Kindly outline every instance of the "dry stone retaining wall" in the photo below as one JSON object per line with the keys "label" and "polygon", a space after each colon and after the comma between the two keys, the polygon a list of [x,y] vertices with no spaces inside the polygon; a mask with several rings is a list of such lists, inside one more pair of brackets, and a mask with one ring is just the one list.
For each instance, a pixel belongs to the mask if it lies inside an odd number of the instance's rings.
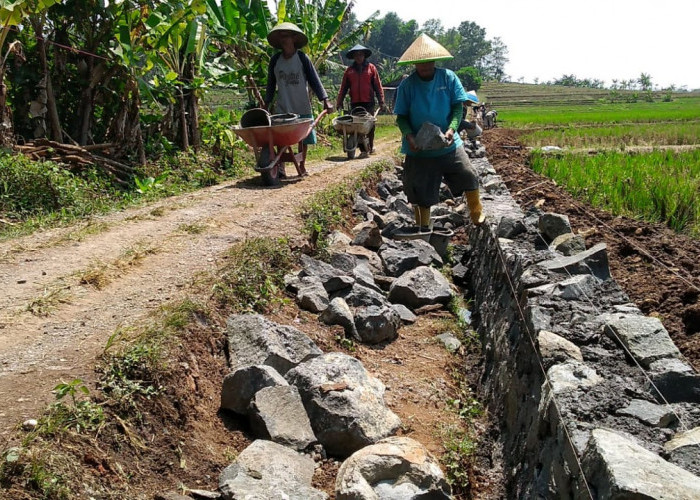
{"label": "dry stone retaining wall", "polygon": [[[474,298],[474,315],[485,353],[483,391],[492,412],[500,419],[507,498],[700,498],[700,378],[681,357],[659,320],[644,316],[609,275],[604,244],[581,252],[581,239],[561,238],[552,245],[557,233],[555,217],[537,212],[523,213],[486,159],[473,159],[480,174],[487,223],[470,232],[469,251],[464,253],[460,276]],[[558,247],[561,240],[573,241],[574,245]],[[569,223],[561,216],[562,227]]]}

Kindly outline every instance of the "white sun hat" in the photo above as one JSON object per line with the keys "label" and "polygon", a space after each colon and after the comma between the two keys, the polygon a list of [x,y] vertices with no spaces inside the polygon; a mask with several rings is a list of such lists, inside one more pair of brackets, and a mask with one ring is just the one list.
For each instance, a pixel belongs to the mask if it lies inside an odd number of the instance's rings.
{"label": "white sun hat", "polygon": [[440,44],[425,34],[421,34],[409,47],[403,54],[397,62],[398,65],[416,64],[420,63],[436,61],[453,59],[453,56]]}

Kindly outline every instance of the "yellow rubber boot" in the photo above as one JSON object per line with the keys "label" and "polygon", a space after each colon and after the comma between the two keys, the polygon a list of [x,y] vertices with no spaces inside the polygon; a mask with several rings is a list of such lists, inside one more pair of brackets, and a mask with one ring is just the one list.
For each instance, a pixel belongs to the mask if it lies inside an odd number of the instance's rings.
{"label": "yellow rubber boot", "polygon": [[472,221],[475,225],[479,225],[483,223],[485,219],[485,217],[482,212],[482,205],[480,201],[479,190],[478,189],[474,190],[465,192],[465,196],[466,198],[470,213],[470,217]]}
{"label": "yellow rubber boot", "polygon": [[430,228],[430,214],[431,212],[430,207],[425,207],[414,205],[414,216],[416,221],[416,225],[422,228]]}

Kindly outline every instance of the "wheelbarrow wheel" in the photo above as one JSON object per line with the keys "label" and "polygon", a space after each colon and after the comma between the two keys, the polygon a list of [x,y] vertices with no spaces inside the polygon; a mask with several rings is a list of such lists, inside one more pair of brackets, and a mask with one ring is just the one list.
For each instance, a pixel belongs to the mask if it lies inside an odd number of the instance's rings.
{"label": "wheelbarrow wheel", "polygon": [[[260,170],[263,185],[268,186],[276,186],[280,185],[279,172],[279,168],[276,163],[272,168]],[[261,168],[266,167],[270,162],[270,156],[268,148],[262,148],[258,162],[258,167]]]}
{"label": "wheelbarrow wheel", "polygon": [[348,159],[354,159],[356,154],[357,144],[356,136],[350,135],[346,138],[345,149],[347,153]]}
{"label": "wheelbarrow wheel", "polygon": [[278,173],[278,167],[275,165],[272,169],[261,171],[262,181],[265,186],[280,186],[280,181]]}

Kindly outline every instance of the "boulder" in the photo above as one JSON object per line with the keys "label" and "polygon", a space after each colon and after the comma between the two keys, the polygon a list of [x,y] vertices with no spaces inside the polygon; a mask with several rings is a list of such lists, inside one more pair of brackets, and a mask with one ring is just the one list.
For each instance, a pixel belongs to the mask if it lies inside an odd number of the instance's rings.
{"label": "boulder", "polygon": [[377,379],[369,375],[359,360],[345,354],[336,352],[322,355],[298,366],[286,374],[287,381],[298,388],[316,437],[330,455],[346,457],[359,449],[391,435],[400,427],[400,420],[386,405],[384,401],[385,386]]}

